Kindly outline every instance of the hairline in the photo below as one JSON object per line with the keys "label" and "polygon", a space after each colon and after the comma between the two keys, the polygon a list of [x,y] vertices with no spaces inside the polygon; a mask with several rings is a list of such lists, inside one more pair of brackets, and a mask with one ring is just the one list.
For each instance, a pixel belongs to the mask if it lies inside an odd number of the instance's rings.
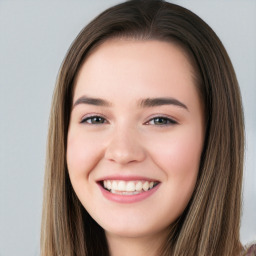
{"label": "hairline", "polygon": [[[202,80],[199,69],[194,56],[190,49],[180,40],[172,36],[167,38],[163,38],[152,35],[143,35],[143,33],[137,33],[139,32],[131,34],[122,34],[120,35],[116,34],[108,36],[92,44],[89,50],[84,57],[81,62],[81,63],[76,72],[72,86],[72,98],[73,98],[76,85],[77,85],[77,80],[80,72],[84,64],[89,57],[103,45],[108,42],[119,40],[124,40],[136,42],[144,42],[155,41],[169,43],[176,47],[181,52],[188,62],[190,67],[190,72],[194,84],[200,99],[203,95],[202,91],[200,90],[201,86]],[[203,110],[205,116],[205,103],[200,100],[200,103]]]}

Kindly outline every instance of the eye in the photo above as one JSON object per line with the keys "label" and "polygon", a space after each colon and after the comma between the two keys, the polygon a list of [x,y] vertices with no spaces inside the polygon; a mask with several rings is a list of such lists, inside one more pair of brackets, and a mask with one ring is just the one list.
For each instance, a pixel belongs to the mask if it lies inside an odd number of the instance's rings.
{"label": "eye", "polygon": [[82,123],[97,125],[103,124],[107,122],[106,119],[100,116],[92,116],[84,118],[81,122]]}
{"label": "eye", "polygon": [[149,120],[146,124],[153,125],[164,126],[177,124],[177,122],[172,119],[165,117],[161,117],[161,116],[159,117],[155,117]]}

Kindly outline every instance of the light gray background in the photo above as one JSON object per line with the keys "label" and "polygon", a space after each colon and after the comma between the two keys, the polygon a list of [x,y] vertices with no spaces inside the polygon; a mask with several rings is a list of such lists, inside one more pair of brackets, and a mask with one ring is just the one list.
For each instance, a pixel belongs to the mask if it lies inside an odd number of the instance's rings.
{"label": "light gray background", "polygon": [[[94,1],[84,0],[51,0],[46,1],[38,0],[0,0],[0,256],[22,256],[39,255],[39,242],[45,151],[48,120],[52,93],[57,73],[64,56],[72,41],[85,24],[104,9],[118,2],[117,0]],[[201,17],[212,27],[222,40],[233,62],[241,88],[244,103],[247,139],[244,184],[244,202],[241,235],[242,242],[247,243],[256,239],[256,113],[256,0],[250,0],[181,0],[173,2],[184,6],[193,11]]]}

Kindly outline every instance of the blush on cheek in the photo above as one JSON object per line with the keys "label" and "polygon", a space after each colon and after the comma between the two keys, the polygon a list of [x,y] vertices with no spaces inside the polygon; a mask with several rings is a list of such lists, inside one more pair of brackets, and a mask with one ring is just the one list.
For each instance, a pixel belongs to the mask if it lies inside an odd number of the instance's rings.
{"label": "blush on cheek", "polygon": [[67,147],[67,151],[66,156],[67,160],[67,164],[69,172],[75,173],[79,174],[78,173],[83,171],[83,164],[84,160],[83,153],[81,150],[82,149],[80,143],[82,142],[80,142],[71,136],[68,137]]}
{"label": "blush on cheek", "polygon": [[159,164],[162,170],[165,170],[167,176],[172,177],[177,177],[189,179],[189,176],[193,177],[194,180],[197,175],[200,161],[201,149],[195,147],[193,143],[188,143],[184,142],[184,143],[178,142],[180,143],[174,143],[170,146],[165,148],[156,154],[156,159],[160,159]]}
{"label": "blush on cheek", "polygon": [[97,164],[101,155],[100,153],[102,149],[102,147],[100,143],[97,147],[97,142],[93,145],[91,141],[87,139],[83,139],[70,136],[69,136],[68,140],[67,149],[67,164],[69,173],[76,176],[83,177],[88,176]]}

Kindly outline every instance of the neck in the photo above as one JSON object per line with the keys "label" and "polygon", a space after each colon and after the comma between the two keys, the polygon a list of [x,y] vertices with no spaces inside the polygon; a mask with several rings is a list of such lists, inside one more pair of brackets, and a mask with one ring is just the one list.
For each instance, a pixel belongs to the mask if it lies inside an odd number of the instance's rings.
{"label": "neck", "polygon": [[129,255],[138,256],[159,256],[160,254],[160,249],[167,234],[164,237],[163,234],[157,234],[153,236],[139,237],[124,237],[109,233],[106,232],[106,235],[111,256],[131,256]]}

